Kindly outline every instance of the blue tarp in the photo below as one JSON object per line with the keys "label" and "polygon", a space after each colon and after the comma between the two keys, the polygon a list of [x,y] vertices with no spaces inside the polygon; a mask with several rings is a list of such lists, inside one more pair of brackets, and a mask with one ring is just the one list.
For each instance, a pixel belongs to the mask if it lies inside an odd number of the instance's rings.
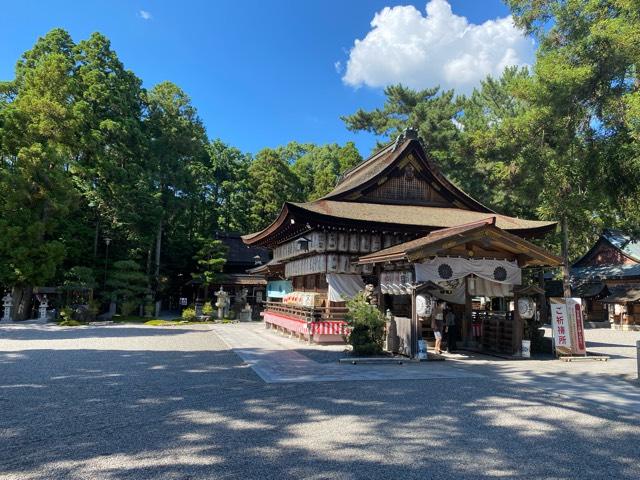
{"label": "blue tarp", "polygon": [[267,297],[274,298],[283,298],[285,294],[292,292],[293,290],[292,282],[288,280],[281,280],[279,281],[269,281],[267,285]]}

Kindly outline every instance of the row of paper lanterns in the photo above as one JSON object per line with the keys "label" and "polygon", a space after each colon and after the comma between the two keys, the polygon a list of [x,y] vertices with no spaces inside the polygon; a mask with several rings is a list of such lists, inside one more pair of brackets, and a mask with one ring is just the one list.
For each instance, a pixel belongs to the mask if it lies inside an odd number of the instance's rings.
{"label": "row of paper lanterns", "polygon": [[285,277],[290,278],[290,277],[321,273],[337,273],[352,274],[369,275],[373,273],[373,264],[358,265],[351,261],[350,255],[328,254],[315,255],[296,260],[285,263]]}
{"label": "row of paper lanterns", "polygon": [[[315,231],[306,234],[298,239],[282,244],[274,249],[274,260],[280,260],[305,254],[308,252],[316,252],[320,253],[338,251],[336,252],[364,253],[375,252],[403,242],[404,240],[400,235],[388,234],[351,233],[343,232],[325,232]],[[307,243],[304,239],[308,240],[307,249],[303,246]]]}

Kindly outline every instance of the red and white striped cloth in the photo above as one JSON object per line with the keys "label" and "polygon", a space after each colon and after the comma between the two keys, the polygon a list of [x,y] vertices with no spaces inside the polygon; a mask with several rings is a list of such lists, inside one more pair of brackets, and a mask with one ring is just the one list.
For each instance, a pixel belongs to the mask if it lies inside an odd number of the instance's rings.
{"label": "red and white striped cloth", "polygon": [[345,329],[346,323],[343,321],[322,321],[311,323],[312,332],[315,336],[316,334],[323,335],[341,335],[345,334]]}
{"label": "red and white striped cloth", "polygon": [[302,334],[306,336],[310,335],[342,335],[346,333],[346,323],[343,321],[321,321],[308,323],[302,320],[280,314],[276,314],[269,312],[263,312],[263,316],[265,323],[278,326],[288,331]]}

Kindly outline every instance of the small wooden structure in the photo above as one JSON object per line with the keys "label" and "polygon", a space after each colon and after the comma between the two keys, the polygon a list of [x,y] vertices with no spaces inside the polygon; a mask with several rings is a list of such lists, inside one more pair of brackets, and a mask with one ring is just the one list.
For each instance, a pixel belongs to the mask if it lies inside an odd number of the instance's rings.
{"label": "small wooden structure", "polygon": [[[416,311],[416,295],[426,294],[460,305],[454,307],[461,319],[461,336],[464,345],[478,347],[498,353],[515,354],[520,350],[524,328],[518,307],[511,312],[506,309],[474,308],[473,301],[474,294],[478,294],[476,283],[483,281],[483,292],[509,293],[517,307],[520,296],[538,296],[544,291],[539,288],[517,289],[521,285],[512,283],[509,288],[498,287],[499,282],[504,287],[506,278],[501,278],[501,261],[507,268],[508,262],[520,268],[548,266],[553,267],[561,265],[561,258],[530,242],[497,227],[494,216],[481,221],[433,232],[424,237],[360,257],[359,264],[373,264],[378,266],[383,273],[416,269],[416,279],[410,289],[412,332],[413,339],[411,353],[415,356],[418,339],[429,329],[428,325],[422,326]],[[481,269],[484,261],[494,269],[492,280],[484,273],[482,278],[472,273],[457,277],[445,268],[448,264],[443,262],[431,278],[419,278],[418,267],[421,263],[433,259],[460,259],[472,259],[476,268]],[[463,280],[463,295],[456,300],[446,292],[448,278]],[[387,308],[389,302],[396,299],[382,294],[380,301],[382,308]],[[506,305],[497,301],[496,305]]]}

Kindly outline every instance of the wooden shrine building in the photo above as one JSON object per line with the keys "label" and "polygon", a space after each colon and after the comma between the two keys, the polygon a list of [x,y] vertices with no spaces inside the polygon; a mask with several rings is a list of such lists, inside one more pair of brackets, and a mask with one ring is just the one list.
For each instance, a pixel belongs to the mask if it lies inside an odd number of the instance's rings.
{"label": "wooden shrine building", "polygon": [[[272,265],[278,265],[284,277],[292,282],[293,291],[276,302],[268,302],[264,314],[265,322],[316,341],[338,341],[344,331],[345,300],[370,284],[375,287],[382,308],[399,318],[408,318],[410,323],[407,354],[415,353],[415,345],[420,335],[415,309],[416,292],[423,288],[427,295],[456,304],[464,321],[463,334],[471,331],[472,309],[480,295],[470,291],[468,282],[474,283],[489,303],[483,303],[483,311],[501,311],[505,322],[510,321],[507,298],[512,299],[521,282],[520,269],[531,266],[556,266],[561,263],[559,258],[525,239],[542,236],[556,228],[556,222],[525,220],[496,213],[469,196],[446,178],[424,151],[414,132],[408,130],[387,146],[343,174],[333,191],[317,201],[302,203],[287,202],[274,222],[263,230],[243,237],[245,244],[272,249],[273,253]],[[475,270],[456,278],[422,279],[426,263],[449,258],[472,260]],[[514,331],[505,347],[504,342],[491,346],[514,354],[514,343],[522,334],[521,326],[509,323],[509,331]],[[479,278],[491,267],[498,272],[497,280]],[[458,274],[465,268],[460,261],[454,261]],[[472,342],[471,333],[464,341]],[[502,279],[503,270],[510,275]]]}
{"label": "wooden shrine building", "polygon": [[640,241],[618,230],[606,229],[588,252],[571,265],[571,282],[574,295],[583,299],[586,321],[610,324],[615,328],[626,329],[640,329]]}

